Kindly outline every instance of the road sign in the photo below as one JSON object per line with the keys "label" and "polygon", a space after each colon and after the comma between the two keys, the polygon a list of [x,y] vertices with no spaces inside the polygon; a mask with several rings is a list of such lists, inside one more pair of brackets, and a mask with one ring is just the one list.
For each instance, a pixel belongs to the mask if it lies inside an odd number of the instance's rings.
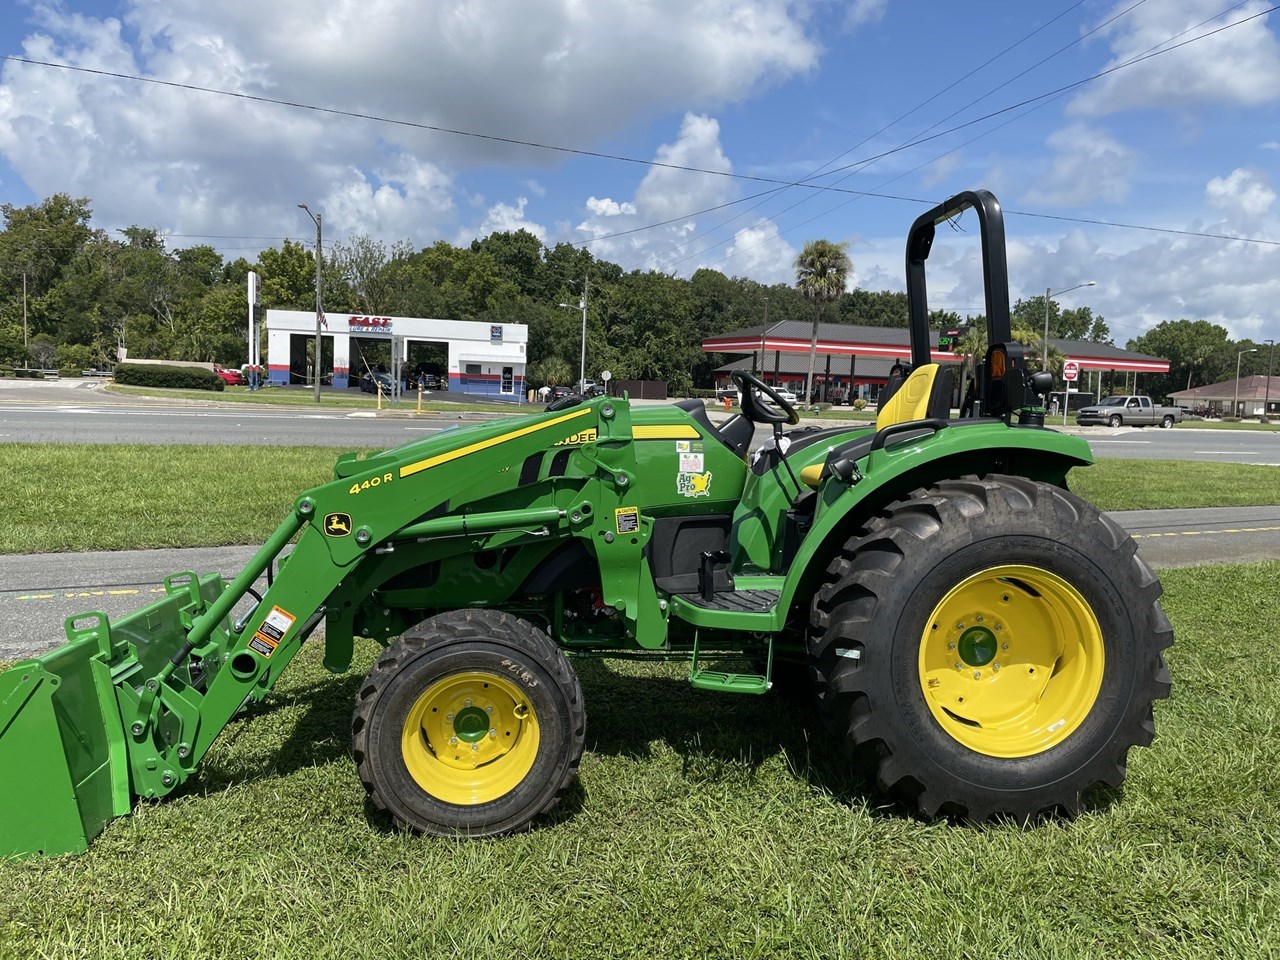
{"label": "road sign", "polygon": [[1078,378],[1079,370],[1078,362],[1071,360],[1066,360],[1063,365],[1063,380],[1070,382],[1074,381]]}
{"label": "road sign", "polygon": [[601,374],[601,379],[607,383],[612,377],[611,371],[605,370]]}

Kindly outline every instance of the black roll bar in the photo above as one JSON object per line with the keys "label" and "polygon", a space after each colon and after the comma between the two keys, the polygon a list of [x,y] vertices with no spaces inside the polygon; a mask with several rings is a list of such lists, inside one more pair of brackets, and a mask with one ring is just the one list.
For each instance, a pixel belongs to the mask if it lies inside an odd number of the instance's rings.
{"label": "black roll bar", "polygon": [[950,219],[972,207],[977,212],[982,250],[988,344],[1007,342],[1011,337],[1006,249],[1002,210],[996,197],[985,189],[957,194],[918,217],[911,226],[906,245],[906,265],[909,321],[913,367],[931,362],[932,340],[929,327],[925,262],[928,258],[935,235],[936,225]]}

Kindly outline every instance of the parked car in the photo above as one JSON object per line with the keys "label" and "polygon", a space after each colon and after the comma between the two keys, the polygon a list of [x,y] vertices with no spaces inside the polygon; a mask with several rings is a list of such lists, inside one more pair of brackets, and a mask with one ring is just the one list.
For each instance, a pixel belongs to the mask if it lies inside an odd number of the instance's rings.
{"label": "parked car", "polygon": [[[798,398],[793,392],[785,388],[774,388],[776,393],[785,401],[793,406],[798,403]],[[772,398],[767,394],[762,393],[761,395],[767,403],[773,403]]]}
{"label": "parked car", "polygon": [[1137,395],[1116,395],[1108,397],[1096,404],[1081,408],[1075,416],[1078,425],[1105,424],[1115,428],[1124,425],[1138,426],[1153,425],[1169,428],[1183,419],[1183,412],[1179,407],[1154,405],[1149,396]]}
{"label": "parked car", "polygon": [[246,382],[245,379],[239,370],[235,370],[227,369],[215,364],[214,371],[227,385],[242,385]]}
{"label": "parked car", "polygon": [[376,393],[380,385],[382,393],[388,395],[391,393],[391,377],[385,373],[375,372],[363,374],[360,381],[360,391],[367,393]]}
{"label": "parked car", "polygon": [[551,387],[548,396],[548,400],[552,401],[557,400],[576,393],[573,387],[561,385]]}

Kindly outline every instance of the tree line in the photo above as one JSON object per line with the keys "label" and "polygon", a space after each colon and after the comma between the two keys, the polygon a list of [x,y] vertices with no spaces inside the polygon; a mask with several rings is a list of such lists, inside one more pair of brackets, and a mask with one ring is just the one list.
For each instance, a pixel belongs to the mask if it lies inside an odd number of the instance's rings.
{"label": "tree line", "polygon": [[[589,277],[587,344],[589,376],[608,368],[616,378],[661,380],[676,392],[710,384],[712,370],[727,358],[701,353],[702,339],[776,320],[814,321],[814,302],[789,283],[766,284],[704,268],[685,278],[654,271],[627,271],[569,242],[546,246],[534,234],[521,230],[498,232],[460,247],[441,241],[420,249],[405,241],[389,245],[364,235],[326,246],[322,267],[324,308],[330,312],[429,317],[528,325],[531,380],[561,384],[576,379],[581,335],[580,295]],[[261,251],[253,262],[241,257],[229,261],[209,244],[172,248],[155,228],[133,226],[110,233],[93,226],[90,200],[59,193],[33,205],[0,205],[0,362],[69,367],[109,366],[123,344],[131,357],[192,360],[236,366],[246,361],[247,272],[259,273],[263,307],[300,310],[314,309],[315,258],[310,244],[288,240]],[[1156,395],[1233,376],[1237,351],[1258,347],[1251,340],[1232,341],[1220,325],[1186,319],[1164,323],[1127,343],[1128,348],[1171,360],[1169,376],[1144,375],[1143,388]],[[823,305],[823,322],[906,328],[906,295],[898,292],[854,289]],[[1109,326],[1087,306],[1066,310],[1049,301],[1049,336],[1111,343]],[[1038,296],[1015,302],[1011,323],[1031,340],[1043,332],[1045,299]],[[983,329],[985,318],[934,310],[930,317],[936,329]],[[1242,372],[1266,372],[1266,346],[1243,357]],[[23,279],[27,285],[25,346],[23,326]]]}

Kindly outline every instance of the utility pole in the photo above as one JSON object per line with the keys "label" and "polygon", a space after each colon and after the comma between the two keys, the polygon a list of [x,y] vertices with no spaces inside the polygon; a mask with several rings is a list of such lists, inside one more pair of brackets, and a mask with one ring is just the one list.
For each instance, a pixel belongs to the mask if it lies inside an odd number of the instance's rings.
{"label": "utility pole", "polygon": [[313,375],[315,400],[318,405],[321,401],[321,378],[322,336],[321,328],[324,321],[322,302],[322,282],[321,278],[322,262],[322,214],[312,214],[306,204],[296,205],[305,211],[313,220],[316,226],[316,247],[315,251],[316,273],[315,287],[316,291],[316,319],[314,365]]}
{"label": "utility pole", "polygon": [[23,338],[24,354],[28,349],[28,325],[27,302],[27,274],[25,270],[22,275],[23,283]]}
{"label": "utility pole", "polygon": [[1275,339],[1268,339],[1269,349],[1268,369],[1266,383],[1263,413],[1261,419],[1261,423],[1269,423],[1267,415],[1269,406],[1270,388],[1270,382],[1272,371],[1272,362],[1274,354]]}
{"label": "utility pole", "polygon": [[[1248,352],[1257,352],[1257,348],[1251,348],[1243,351],[1238,351],[1237,372],[1235,383],[1235,392],[1232,410],[1232,417],[1238,417],[1241,415],[1238,399],[1241,364],[1243,353]],[[1265,416],[1265,406],[1264,411]]]}
{"label": "utility pole", "polygon": [[[583,293],[576,308],[581,310],[582,319],[580,373],[578,385],[578,390],[585,393],[585,363],[588,295],[589,275],[584,278]],[[574,305],[566,303],[559,303],[558,307],[572,309]]]}

